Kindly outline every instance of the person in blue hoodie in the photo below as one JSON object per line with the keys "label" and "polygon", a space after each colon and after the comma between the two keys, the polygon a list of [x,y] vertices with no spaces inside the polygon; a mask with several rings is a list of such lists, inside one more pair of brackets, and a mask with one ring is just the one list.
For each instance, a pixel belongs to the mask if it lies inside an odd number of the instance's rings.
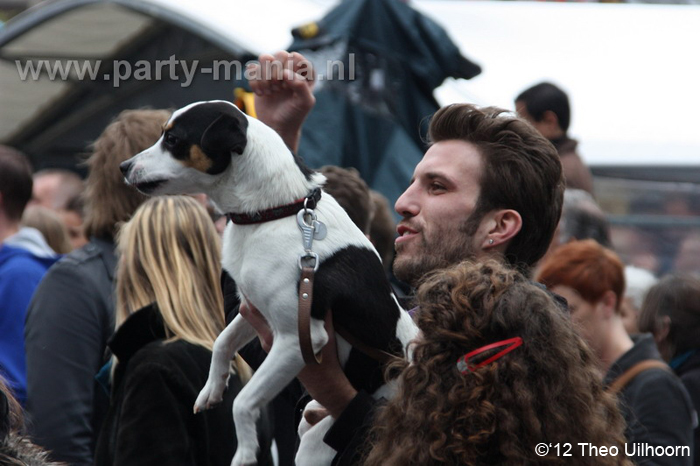
{"label": "person in blue hoodie", "polygon": [[19,227],[22,214],[32,195],[32,168],[26,156],[20,152],[6,146],[0,146],[0,336],[0,376],[4,377],[15,396],[23,405],[26,401],[26,368],[24,338],[24,324],[28,306],[35,289],[50,266],[57,260],[58,256],[47,244],[40,232],[33,228]]}

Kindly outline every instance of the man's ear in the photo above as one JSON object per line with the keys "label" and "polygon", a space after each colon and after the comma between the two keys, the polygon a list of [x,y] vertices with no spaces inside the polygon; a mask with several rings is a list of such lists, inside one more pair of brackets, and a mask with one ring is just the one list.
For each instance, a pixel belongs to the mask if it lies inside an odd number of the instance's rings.
{"label": "man's ear", "polygon": [[607,290],[603,295],[599,302],[602,306],[605,318],[609,319],[616,314],[617,301],[617,297],[615,293],[611,290]]}
{"label": "man's ear", "polygon": [[495,211],[489,214],[487,234],[483,242],[482,247],[486,250],[493,248],[505,249],[509,241],[520,232],[522,225],[522,219],[520,215],[517,211],[510,209],[504,209]]}
{"label": "man's ear", "polygon": [[665,342],[668,338],[670,332],[671,322],[670,316],[660,316],[656,321],[656,325],[653,334],[657,345]]}
{"label": "man's ear", "polygon": [[556,113],[550,110],[546,110],[543,114],[541,119],[537,123],[537,128],[543,136],[549,139],[555,139],[563,135],[564,133],[561,127]]}
{"label": "man's ear", "polygon": [[548,110],[543,113],[542,119],[541,121],[551,126],[556,128],[560,128],[560,125],[556,113],[550,110]]}

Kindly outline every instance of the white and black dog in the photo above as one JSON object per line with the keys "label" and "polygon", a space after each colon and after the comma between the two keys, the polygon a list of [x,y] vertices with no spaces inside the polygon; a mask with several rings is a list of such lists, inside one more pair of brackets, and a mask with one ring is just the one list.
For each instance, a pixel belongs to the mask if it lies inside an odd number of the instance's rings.
{"label": "white and black dog", "polygon": [[[255,464],[258,446],[255,425],[261,407],[271,401],[304,367],[298,328],[300,258],[308,252],[297,220],[298,203],[323,185],[325,177],[307,168],[285,145],[277,133],[256,119],[247,116],[228,101],[197,102],[174,112],[157,144],[121,164],[127,182],[146,194],[207,193],[224,212],[259,220],[297,204],[291,215],[260,223],[230,222],[224,233],[222,262],[224,268],[236,282],[241,300],[254,304],[266,318],[273,332],[274,342],[267,358],[235,400],[233,409],[238,445],[232,464],[236,466]],[[329,339],[323,324],[326,311],[332,308],[334,323],[365,345],[402,357],[417,331],[409,315],[401,309],[386,278],[378,255],[369,241],[330,195],[323,193],[314,208],[316,219],[327,227],[326,238],[313,240],[312,252],[318,255],[318,268],[314,278],[311,314],[311,339],[314,352],[319,352]],[[221,334],[215,343],[209,377],[195,404],[195,410],[205,409],[221,401],[229,373],[230,362],[235,353],[256,336],[253,327],[239,315]],[[352,384],[378,396],[386,391],[381,365],[377,363],[372,371],[367,369],[369,358],[338,335],[338,350],[340,361]],[[329,464],[335,453],[321,441],[333,421],[329,416],[309,430],[302,438],[296,462],[304,466]]]}

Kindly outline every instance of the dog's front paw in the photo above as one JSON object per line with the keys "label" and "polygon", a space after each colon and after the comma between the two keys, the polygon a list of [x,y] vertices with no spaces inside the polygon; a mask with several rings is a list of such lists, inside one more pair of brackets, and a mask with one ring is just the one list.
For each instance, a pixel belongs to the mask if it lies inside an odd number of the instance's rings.
{"label": "dog's front paw", "polygon": [[194,409],[195,414],[204,410],[208,410],[223,401],[223,395],[228,383],[229,376],[227,375],[221,379],[218,378],[213,380],[210,378],[206,383],[204,387],[200,392],[195,402]]}
{"label": "dog's front paw", "polygon": [[231,466],[252,466],[257,464],[257,460],[256,458],[255,451],[253,450],[242,448],[241,449],[240,445],[235,454],[231,463]]}

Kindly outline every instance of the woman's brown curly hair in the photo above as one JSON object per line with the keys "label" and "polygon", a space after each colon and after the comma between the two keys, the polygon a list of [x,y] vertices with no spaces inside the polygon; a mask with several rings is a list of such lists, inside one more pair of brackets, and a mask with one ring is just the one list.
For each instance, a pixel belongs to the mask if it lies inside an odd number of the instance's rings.
{"label": "woman's brown curly hair", "polygon": [[[613,397],[605,392],[592,353],[573,328],[569,318],[547,292],[530,282],[521,274],[494,261],[477,264],[465,262],[449,269],[432,274],[421,284],[417,295],[420,308],[416,317],[422,334],[413,344],[412,363],[398,362],[388,370],[401,370],[398,380],[398,392],[378,414],[373,429],[374,444],[366,460],[366,465],[477,465],[488,464],[511,465],[630,465],[624,454],[624,423]],[[513,337],[521,337],[524,344],[494,362],[472,372],[460,373],[456,363],[461,356],[478,348]],[[583,456],[579,442],[586,442],[598,447],[618,447],[618,456]],[[540,443],[551,444],[548,456],[538,456],[534,448]],[[504,348],[498,348],[477,356],[483,360]]]}

